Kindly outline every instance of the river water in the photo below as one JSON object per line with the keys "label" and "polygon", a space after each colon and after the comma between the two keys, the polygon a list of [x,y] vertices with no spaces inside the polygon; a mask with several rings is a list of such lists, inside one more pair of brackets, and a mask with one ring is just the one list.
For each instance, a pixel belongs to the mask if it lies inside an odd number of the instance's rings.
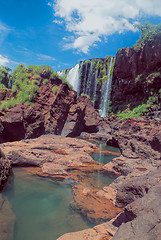
{"label": "river water", "polygon": [[[14,235],[14,240],[55,240],[63,234],[68,232],[77,231],[94,226],[93,224],[89,222],[83,217],[78,213],[70,208],[70,203],[72,200],[72,187],[68,184],[58,183],[54,182],[48,178],[39,177],[32,174],[22,168],[13,168],[13,175],[11,176],[5,189],[2,194],[7,197],[12,206],[13,211],[16,217],[16,221]],[[101,186],[108,185],[114,180],[113,176],[107,176],[99,172],[95,172],[94,175],[95,186],[100,188]],[[97,153],[91,156],[98,161],[103,162],[107,162],[111,160],[114,156]],[[106,146],[102,142],[100,147],[105,148],[111,151],[117,149],[112,149]]]}

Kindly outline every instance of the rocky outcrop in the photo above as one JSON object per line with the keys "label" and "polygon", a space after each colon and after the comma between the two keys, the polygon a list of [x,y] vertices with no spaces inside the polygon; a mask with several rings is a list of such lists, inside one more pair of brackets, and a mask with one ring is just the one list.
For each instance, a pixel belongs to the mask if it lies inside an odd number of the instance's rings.
{"label": "rocky outcrop", "polygon": [[74,200],[71,205],[72,208],[80,212],[91,222],[99,223],[104,222],[113,218],[119,213],[123,210],[122,209],[118,207],[115,206],[112,202],[106,195],[104,191],[98,191],[97,189],[93,189],[87,185],[85,186],[79,185],[74,187],[73,191],[74,195]]}
{"label": "rocky outcrop", "polygon": [[98,163],[93,160],[88,154],[87,152],[93,151],[98,148],[95,145],[82,140],[67,138],[55,135],[44,135],[38,138],[27,140],[17,141],[10,143],[3,143],[1,146],[2,150],[7,158],[11,161],[12,165],[21,166],[34,166],[41,167],[43,173],[68,175],[68,169],[74,168],[76,165],[77,167],[94,163],[92,164],[98,165]]}
{"label": "rocky outcrop", "polygon": [[2,122],[3,129],[2,133],[2,137],[1,141],[9,141],[20,140],[24,138],[28,138],[37,137],[44,133],[44,117],[42,113],[37,111],[32,107],[22,104],[20,104],[15,107],[10,109],[6,115],[5,115],[1,118]]}
{"label": "rocky outcrop", "polygon": [[106,140],[111,132],[111,130],[110,126],[107,121],[100,117],[99,113],[94,108],[92,103],[89,98],[83,96],[79,96],[77,104],[73,105],[69,111],[68,117],[64,126],[62,133],[63,136],[72,137],[79,136],[81,133],[81,136],[87,138],[91,138],[103,140]]}
{"label": "rocky outcrop", "polygon": [[77,232],[69,233],[65,234],[56,240],[75,240],[73,239],[81,240],[85,239],[86,240],[107,240],[111,239],[111,238],[115,232],[117,228],[108,222],[96,226],[92,228]]}
{"label": "rocky outcrop", "polygon": [[116,197],[116,202],[117,206],[121,207],[125,207],[128,204],[136,200],[136,199],[144,197],[153,187],[159,184],[161,177],[161,167],[160,167],[153,171],[150,171],[149,173],[134,177],[131,176],[131,177],[124,180],[118,189]]}
{"label": "rocky outcrop", "polygon": [[[149,159],[149,160],[153,166],[156,165],[157,167],[157,160],[161,160],[161,123],[156,121],[149,121],[141,119],[134,119],[130,118],[115,124],[113,127],[114,131],[115,131],[111,138],[107,141],[107,144],[114,145],[118,145],[120,149],[123,156],[129,158],[134,158]],[[116,127],[117,124],[118,130]]]}
{"label": "rocky outcrop", "polygon": [[[139,240],[141,235],[142,240],[160,239],[161,230],[160,226],[161,218],[161,210],[160,206],[161,202],[160,198],[161,192],[161,185],[160,181],[161,173],[161,168],[158,168],[157,170],[148,175],[144,177],[136,179],[137,185],[131,189],[131,193],[129,192],[131,184],[129,184],[128,189],[124,194],[129,196],[128,202],[132,200],[132,203],[128,204],[125,208],[124,212],[117,218],[113,224],[118,226],[119,228],[118,230],[112,239],[114,240],[121,239],[132,239]],[[129,194],[136,196],[133,200]],[[154,174],[154,179],[153,177]],[[140,180],[140,185],[139,183]]]}
{"label": "rocky outcrop", "polygon": [[45,117],[45,121],[44,125],[45,129],[45,133],[53,133],[59,135],[60,135],[68,115],[69,110],[72,104],[76,103],[76,92],[70,89],[67,84],[61,84],[55,96],[52,92],[52,89],[49,85],[49,89],[51,97],[47,97],[49,93],[47,93],[45,87],[43,86],[42,92],[40,96],[37,100],[37,104],[35,104],[35,108],[42,112]]}
{"label": "rocky outcrop", "polygon": [[[128,47],[118,50],[116,56],[114,69],[112,83],[112,87],[111,98],[113,107],[113,111],[115,112],[126,109],[128,104],[132,109],[140,104],[146,103],[147,99],[151,95],[150,92],[153,88],[153,92],[158,94],[158,91],[161,87],[161,70],[160,72],[161,62],[160,56],[161,52],[161,42],[160,38],[156,38],[153,42],[146,43],[143,47],[138,50],[133,47],[128,49]],[[143,78],[139,82],[139,77],[136,81],[136,79],[141,73]],[[149,74],[154,73],[153,76]]]}
{"label": "rocky outcrop", "polygon": [[10,141],[14,141],[29,138],[34,138],[44,134],[52,133],[56,134],[60,134],[62,130],[68,115],[69,110],[71,106],[76,100],[76,93],[69,88],[67,84],[61,84],[56,94],[53,93],[52,89],[52,85],[51,83],[41,86],[38,96],[35,100],[35,104],[34,107],[22,104],[19,104],[15,107],[10,109],[6,114],[2,113],[1,115],[0,136],[1,137],[0,141],[3,142]]}
{"label": "rocky outcrop", "polygon": [[6,114],[3,112],[0,117],[0,142],[13,141],[24,139],[33,138],[38,137],[43,134],[55,134],[70,137],[74,137],[79,136],[82,132],[87,133],[86,137],[101,139],[107,139],[107,137],[110,133],[111,129],[107,121],[106,121],[100,117],[98,112],[94,108],[92,102],[86,97],[79,96],[76,104],[76,92],[70,89],[67,84],[63,84],[59,85],[56,95],[52,90],[52,86],[51,82],[46,85],[40,86],[40,90],[38,96],[36,97],[34,106],[24,105],[26,104],[20,104],[8,110]]}
{"label": "rocky outcrop", "polygon": [[86,106],[80,102],[79,103],[72,105],[72,106],[69,111],[68,116],[62,131],[61,134],[63,136],[70,137],[74,137],[79,136],[84,128],[85,122],[85,114]]}

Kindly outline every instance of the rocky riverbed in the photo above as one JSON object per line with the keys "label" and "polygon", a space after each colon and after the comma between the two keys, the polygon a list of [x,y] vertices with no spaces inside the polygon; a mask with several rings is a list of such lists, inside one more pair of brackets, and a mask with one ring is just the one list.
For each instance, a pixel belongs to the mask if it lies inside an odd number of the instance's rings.
{"label": "rocky riverbed", "polygon": [[[107,164],[99,164],[90,157],[89,153],[100,151],[96,145],[80,139],[69,138],[55,135],[43,135],[38,138],[21,140],[22,141],[2,143],[0,147],[4,153],[5,158],[14,166],[27,167],[27,170],[40,176],[49,177],[56,181],[60,182],[64,180],[73,185],[73,200],[71,207],[80,212],[90,220],[97,223],[108,220],[107,222],[98,225],[93,228],[74,233],[68,233],[59,238],[60,240],[71,239],[97,239],[101,240],[106,239],[132,239],[139,240],[141,236],[147,240],[160,238],[160,219],[161,171],[161,127],[159,122],[155,121],[148,121],[141,119],[128,119],[123,121],[112,121],[110,124],[112,135],[107,136],[107,144],[118,146],[121,151],[121,155],[115,158]],[[90,184],[90,173],[100,170],[106,174],[115,174],[117,177],[111,184],[100,189]],[[98,139],[99,132],[94,134]],[[94,138],[94,135],[87,135],[90,137]]]}
{"label": "rocky riverbed", "polygon": [[138,240],[143,239],[147,240],[156,239],[160,240],[161,230],[160,224],[161,220],[160,206],[161,186],[161,124],[156,121],[146,121],[142,119],[128,119],[123,121],[117,122],[112,121],[111,124],[113,135],[108,139],[107,144],[118,146],[123,154],[119,157],[115,158],[109,163],[103,166],[104,171],[114,173],[118,175],[118,177],[113,183],[108,186],[103,188],[104,192],[100,191],[99,193],[104,195],[113,201],[114,205],[124,209],[117,217],[108,222],[97,226],[92,229],[85,230],[77,233],[66,234],[59,238],[60,240],[77,239],[97,239],[101,240],[106,239],[120,239],[129,240],[133,239]]}

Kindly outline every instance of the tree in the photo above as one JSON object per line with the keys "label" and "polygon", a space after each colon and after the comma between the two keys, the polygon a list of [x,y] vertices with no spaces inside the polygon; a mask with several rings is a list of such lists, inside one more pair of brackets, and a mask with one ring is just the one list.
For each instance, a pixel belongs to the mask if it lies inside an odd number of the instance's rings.
{"label": "tree", "polygon": [[0,67],[0,82],[1,86],[0,87],[3,88],[8,88],[10,84],[10,80],[11,76],[8,72],[8,71],[12,70],[6,67],[2,67],[4,66]]}

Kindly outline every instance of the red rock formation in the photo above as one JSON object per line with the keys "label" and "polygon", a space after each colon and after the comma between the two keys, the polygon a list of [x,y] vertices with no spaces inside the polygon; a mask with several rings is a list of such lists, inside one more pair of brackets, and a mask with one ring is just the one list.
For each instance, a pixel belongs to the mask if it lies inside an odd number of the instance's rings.
{"label": "red rock formation", "polygon": [[1,119],[1,133],[0,131],[1,138],[1,142],[5,141],[9,141],[20,140],[24,138],[32,138],[40,136],[40,135],[49,133],[60,134],[67,118],[69,110],[72,104],[74,104],[76,100],[76,92],[70,89],[67,84],[62,84],[60,85],[56,95],[52,92],[52,85],[51,83],[41,86],[39,93],[35,101],[35,106],[28,106],[24,104],[19,104],[15,107],[10,109],[6,114],[2,114]]}
{"label": "red rock formation", "polygon": [[[161,66],[161,57],[160,59],[161,51],[161,39],[157,37],[152,43],[148,43],[143,47],[139,50],[135,50],[134,48],[129,48],[127,47],[122,49],[117,52],[116,57],[113,75],[112,84],[112,88],[111,97],[112,103],[115,107],[115,112],[119,109],[126,109],[128,103],[132,108],[140,104],[138,103],[146,102],[146,101],[150,94],[150,90],[147,90],[152,88],[157,89],[161,88],[161,75],[153,80],[153,82],[146,80],[146,77],[151,73],[157,72],[161,72],[160,70],[158,70]],[[139,74],[144,74],[145,76],[142,83],[135,83],[135,79]]]}

